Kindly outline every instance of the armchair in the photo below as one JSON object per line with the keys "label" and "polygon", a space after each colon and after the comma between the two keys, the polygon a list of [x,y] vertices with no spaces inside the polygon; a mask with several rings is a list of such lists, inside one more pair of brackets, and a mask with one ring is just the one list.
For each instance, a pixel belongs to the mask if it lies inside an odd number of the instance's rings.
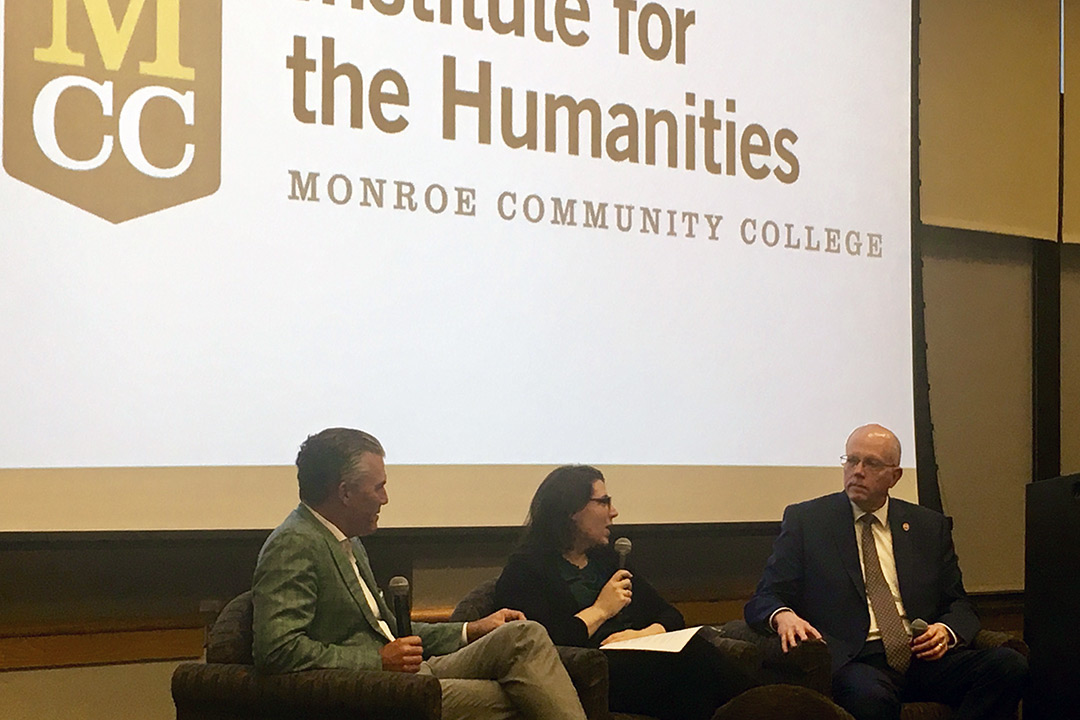
{"label": "armchair", "polygon": [[[650,720],[646,717],[620,713],[611,714],[608,707],[608,689],[607,660],[602,651],[588,648],[556,646],[577,689],[587,716],[591,720],[595,718],[618,720]],[[456,621],[468,621],[477,619],[495,611],[494,595],[496,579],[491,579],[477,586],[458,603],[450,618]],[[704,628],[705,636],[713,645],[747,669],[748,674],[754,675],[760,666],[761,661],[756,645],[735,638],[723,637],[711,628]],[[589,673],[575,672],[575,668],[589,668]]]}
{"label": "armchair", "polygon": [[[206,663],[185,663],[178,666],[172,677],[172,692],[178,720],[284,720],[294,718],[310,720],[437,720],[441,717],[441,690],[438,680],[429,676],[362,670],[334,669],[316,670],[269,676],[255,671],[252,655],[252,598],[249,590],[230,601],[221,612],[207,635]],[[560,648],[560,655],[579,694],[589,720],[607,720],[607,664],[602,652],[577,648]]]}
{"label": "armchair", "polygon": [[754,630],[742,620],[733,620],[717,628],[721,636],[750,643],[757,647],[762,659],[758,680],[760,685],[787,684],[811,689],[827,697],[831,697],[831,658],[827,646],[821,641],[804,642],[784,654],[782,650],[779,637],[775,634],[765,635]]}
{"label": "armchair", "polygon": [[[813,689],[827,698],[831,698],[831,660],[828,648],[824,643],[818,641],[802,643],[785,655],[781,650],[779,637],[774,634],[765,635],[754,630],[741,620],[729,622],[718,628],[722,636],[739,639],[753,643],[759,648],[763,659],[760,679],[763,684],[785,684]],[[946,704],[930,702],[903,703],[900,720],[949,720],[954,716],[951,708]],[[1030,652],[1023,641],[1007,633],[981,629],[972,642],[973,647],[980,649],[1002,646],[1012,648],[1027,657]],[[785,688],[779,691],[792,702],[798,701],[799,694],[797,690]],[[757,688],[757,693],[762,695],[766,693],[766,688]],[[749,698],[742,698],[743,703],[749,702]]]}
{"label": "armchair", "polygon": [[249,591],[236,597],[226,605],[209,631],[205,663],[184,663],[177,667],[172,677],[172,692],[178,720],[283,720],[287,719],[352,720],[439,720],[441,713],[441,690],[438,680],[429,676],[362,670],[333,669],[315,670],[279,675],[266,675],[255,672],[252,656],[252,599]]}

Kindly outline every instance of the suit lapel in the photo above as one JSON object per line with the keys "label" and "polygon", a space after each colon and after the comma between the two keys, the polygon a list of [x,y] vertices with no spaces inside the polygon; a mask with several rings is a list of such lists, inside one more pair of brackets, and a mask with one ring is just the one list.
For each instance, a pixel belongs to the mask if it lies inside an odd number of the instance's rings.
{"label": "suit lapel", "polygon": [[859,551],[855,536],[854,517],[851,508],[851,503],[843,491],[836,495],[836,500],[832,505],[834,535],[841,563],[861,596],[865,597],[865,586],[859,556]]}
{"label": "suit lapel", "polygon": [[327,542],[339,574],[357,605],[373,628],[377,628],[377,621],[372,613],[354,572],[347,554],[343,547],[336,540],[331,537]]}
{"label": "suit lapel", "polygon": [[[327,551],[342,581],[365,619],[376,633],[383,637],[383,632],[379,629],[377,620],[373,613],[359,584],[346,551],[334,536],[305,506],[301,505],[300,508],[306,520],[318,530],[325,542]],[[359,541],[351,540],[360,573],[376,598],[376,603],[380,602],[365,550]],[[389,617],[388,611],[379,605],[384,617]]]}

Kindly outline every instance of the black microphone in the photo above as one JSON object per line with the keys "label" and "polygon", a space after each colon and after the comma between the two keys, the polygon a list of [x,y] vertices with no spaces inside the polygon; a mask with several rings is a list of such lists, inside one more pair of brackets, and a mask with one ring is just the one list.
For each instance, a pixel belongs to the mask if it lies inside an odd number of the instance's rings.
{"label": "black microphone", "polygon": [[397,638],[412,636],[409,593],[410,589],[409,582],[404,576],[394,576],[389,582],[389,589],[393,599],[393,606],[397,628]]}
{"label": "black microphone", "polygon": [[627,562],[627,558],[632,549],[632,543],[627,537],[620,537],[613,543],[614,550],[618,557],[618,566],[620,570],[626,569]]}
{"label": "black microphone", "polygon": [[928,630],[928,623],[920,617],[911,622],[912,637],[916,638],[920,636]]}

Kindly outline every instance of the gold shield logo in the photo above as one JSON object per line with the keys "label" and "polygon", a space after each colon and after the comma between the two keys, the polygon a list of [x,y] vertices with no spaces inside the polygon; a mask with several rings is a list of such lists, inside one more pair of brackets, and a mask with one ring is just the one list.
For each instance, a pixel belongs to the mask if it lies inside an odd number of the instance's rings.
{"label": "gold shield logo", "polygon": [[8,175],[115,224],[213,194],[220,184],[221,90],[221,0],[6,0],[4,30],[3,163]]}

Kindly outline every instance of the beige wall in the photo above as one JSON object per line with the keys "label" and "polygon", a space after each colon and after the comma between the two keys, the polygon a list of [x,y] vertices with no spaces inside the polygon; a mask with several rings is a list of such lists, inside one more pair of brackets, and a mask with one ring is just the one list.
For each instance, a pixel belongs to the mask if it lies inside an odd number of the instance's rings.
{"label": "beige wall", "polygon": [[1036,238],[1055,238],[1057,225],[1059,0],[935,0],[920,2],[920,70],[921,208],[923,221],[933,225],[989,231]]}
{"label": "beige wall", "polygon": [[[990,0],[981,4],[958,0],[921,2],[920,55],[921,218],[926,224],[977,231],[931,229],[924,245],[927,348],[931,411],[943,506],[956,522],[955,536],[969,590],[1010,590],[1023,588],[1024,532],[1024,486],[1031,477],[1032,409],[1031,239],[1056,238],[1059,113],[1059,3],[1055,0]],[[1062,472],[1080,472],[1080,245],[1063,246],[1061,313]],[[1064,238],[1067,243],[1080,240],[1080,122],[1080,89],[1080,5],[1066,4]]]}
{"label": "beige wall", "polygon": [[6,720],[169,720],[176,716],[170,693],[171,676],[177,662],[7,672],[0,673],[0,715]]}
{"label": "beige wall", "polygon": [[1080,473],[1080,245],[1065,245],[1063,249],[1062,265],[1061,312],[1062,345],[1061,352],[1062,382],[1061,392],[1062,412],[1062,474]]}
{"label": "beige wall", "polygon": [[1068,1],[1065,5],[1064,68],[1064,80],[1066,91],[1064,111],[1064,139],[1063,216],[1063,240],[1067,243],[1080,243],[1080,102],[1075,98],[1080,98],[1080,4]]}
{"label": "beige wall", "polygon": [[935,445],[944,512],[954,518],[954,536],[969,592],[1022,590],[1024,579],[1024,486],[1031,478],[1031,251],[1028,243],[960,231],[928,229],[923,242],[928,374]]}

